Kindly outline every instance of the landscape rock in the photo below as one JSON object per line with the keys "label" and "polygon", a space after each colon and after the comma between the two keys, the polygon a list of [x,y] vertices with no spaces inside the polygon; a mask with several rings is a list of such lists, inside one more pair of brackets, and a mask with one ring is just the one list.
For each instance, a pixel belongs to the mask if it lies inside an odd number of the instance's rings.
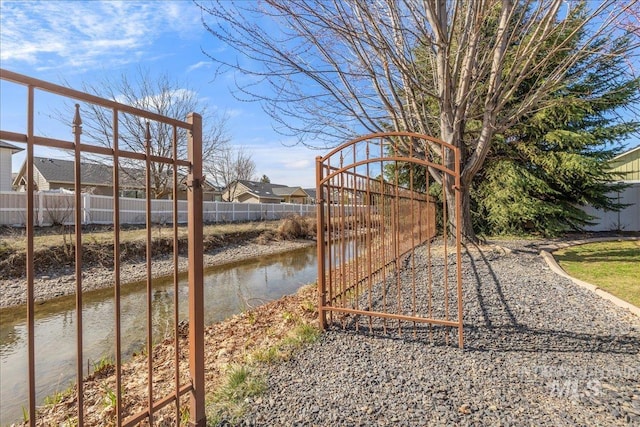
{"label": "landscape rock", "polygon": [[[387,334],[375,330],[335,327],[324,333],[320,340],[286,362],[267,368],[269,389],[260,402],[253,401],[242,422],[247,425],[374,425],[433,426],[512,425],[519,426],[600,425],[615,426],[638,425],[638,397],[640,390],[640,319],[549,270],[532,241],[499,242],[506,250],[463,255],[465,346],[459,349],[454,338],[448,345],[441,341],[431,341],[427,336],[408,339],[409,334],[398,335],[390,327]],[[305,422],[298,423],[295,414],[305,413]]]}

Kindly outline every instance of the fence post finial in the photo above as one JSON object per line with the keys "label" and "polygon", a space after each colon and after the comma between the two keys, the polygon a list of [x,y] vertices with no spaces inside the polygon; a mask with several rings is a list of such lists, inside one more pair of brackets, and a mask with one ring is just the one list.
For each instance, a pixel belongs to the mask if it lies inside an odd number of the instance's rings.
{"label": "fence post finial", "polygon": [[78,134],[78,135],[82,133],[82,121],[80,115],[80,106],[79,104],[75,104],[75,112],[72,124],[73,134]]}
{"label": "fence post finial", "polygon": [[150,122],[148,121],[146,121],[145,140],[145,147],[150,147],[151,136],[150,129]]}

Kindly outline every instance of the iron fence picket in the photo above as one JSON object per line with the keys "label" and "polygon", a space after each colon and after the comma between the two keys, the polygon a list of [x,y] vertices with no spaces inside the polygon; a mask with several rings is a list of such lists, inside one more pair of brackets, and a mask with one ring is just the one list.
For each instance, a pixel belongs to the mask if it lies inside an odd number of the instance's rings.
{"label": "iron fence picket", "polygon": [[[28,387],[28,402],[26,407],[29,425],[41,424],[37,410],[37,379],[35,373],[36,359],[47,355],[37,353],[35,339],[36,308],[34,296],[34,226],[49,224],[69,224],[75,226],[76,338],[77,372],[75,394],[77,416],[66,421],[82,425],[88,424],[84,390],[85,380],[83,366],[83,272],[82,257],[84,224],[102,221],[104,213],[113,216],[114,254],[115,341],[116,402],[116,413],[113,420],[100,419],[99,422],[130,426],[145,420],[153,424],[153,416],[168,405],[174,404],[176,419],[180,413],[180,396],[190,395],[190,425],[202,426],[206,424],[204,397],[204,329],[202,297],[203,283],[202,224],[202,147],[201,116],[191,112],[184,122],[68,88],[0,69],[0,79],[10,84],[25,86],[27,96],[27,125],[25,134],[0,129],[0,139],[26,144],[26,188],[22,196],[4,193],[0,194],[0,225],[9,220],[14,225],[22,225],[26,228],[27,336],[27,371],[25,376]],[[120,277],[120,227],[123,223],[121,216],[127,213],[127,207],[121,210],[120,202],[127,203],[125,199],[119,197],[118,167],[114,168],[113,201],[103,203],[106,199],[96,199],[82,192],[81,160],[86,154],[108,156],[116,166],[123,157],[145,161],[147,173],[151,162],[158,162],[170,165],[175,170],[180,167],[189,169],[187,206],[189,277],[189,338],[187,351],[189,355],[189,375],[182,378],[177,365],[173,386],[174,390],[163,396],[156,396],[153,385],[155,368],[153,356],[154,343],[150,318],[151,304],[148,299],[147,315],[148,396],[143,410],[137,413],[123,413],[123,408],[136,406],[124,404],[121,350],[120,341],[119,295]],[[82,115],[80,104],[76,103],[72,132],[74,141],[63,141],[36,135],[35,92],[48,92],[74,102],[95,105],[112,111],[114,119],[113,128],[113,147],[104,147],[85,143],[82,139]],[[123,151],[118,148],[118,113],[133,114],[145,122],[154,121],[173,127],[188,130],[187,158],[167,157]],[[34,146],[40,146],[72,151],[74,156],[73,194],[55,194],[35,191]],[[150,231],[153,210],[148,196],[150,185],[147,180],[146,215],[142,220]],[[163,208],[171,211],[174,218],[180,217],[175,203],[171,208]],[[148,257],[147,277],[150,281],[152,258]],[[151,255],[151,243],[147,233],[147,254]],[[174,253],[174,269],[178,270],[177,257]],[[23,218],[16,218],[15,210],[22,212]],[[131,215],[138,220],[138,210]],[[175,232],[177,225],[175,218],[172,223]],[[147,135],[147,142],[151,144],[151,135]],[[175,338],[178,347],[178,334],[176,329]],[[22,224],[15,224],[18,219],[22,220]],[[176,316],[174,325],[179,324]]]}

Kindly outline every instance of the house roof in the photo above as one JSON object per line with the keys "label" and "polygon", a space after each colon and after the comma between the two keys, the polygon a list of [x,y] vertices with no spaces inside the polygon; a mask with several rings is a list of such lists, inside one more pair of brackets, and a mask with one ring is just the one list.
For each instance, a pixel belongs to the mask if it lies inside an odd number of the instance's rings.
{"label": "house roof", "polygon": [[[34,157],[34,166],[46,181],[73,185],[75,181],[74,176],[74,161],[39,157]],[[112,166],[98,163],[82,162],[81,165],[81,181],[83,186],[100,186],[111,187],[113,184],[113,170]],[[137,169],[129,167],[120,167],[120,187],[132,189],[144,189],[146,185],[144,173],[144,169]],[[205,180],[202,187],[206,191],[218,191]],[[13,180],[15,182],[21,176],[25,174],[25,164],[23,164],[20,171]],[[178,171],[179,184],[183,185],[187,176]],[[172,179],[169,179],[168,186],[172,187]]]}
{"label": "house roof", "polygon": [[[49,182],[72,184],[75,182],[74,175],[74,161],[56,159],[39,157],[34,157],[34,166],[48,183]],[[82,185],[97,186],[113,186],[113,171],[112,166],[95,163],[81,163],[81,179]],[[136,187],[144,187],[144,179],[141,171],[132,169],[128,169],[121,176],[121,186]]]}
{"label": "house roof", "polygon": [[305,191],[300,187],[291,187],[284,185],[243,180],[238,180],[238,183],[246,187],[250,193],[261,198],[279,199],[284,196],[291,196],[298,190]]}
{"label": "house roof", "polygon": [[12,150],[12,154],[21,151],[25,150],[24,149],[16,146],[5,141],[0,140],[0,148],[10,149]]}
{"label": "house roof", "polygon": [[[281,195],[274,191],[274,184],[268,183],[257,182],[245,180],[238,180],[238,183],[242,185],[247,188],[250,193],[260,198],[267,198],[280,200]],[[275,185],[276,188],[281,186]]]}
{"label": "house roof", "polygon": [[297,191],[302,189],[299,187],[274,187],[273,190],[274,193],[281,196],[288,196],[292,195]]}
{"label": "house roof", "polygon": [[302,190],[304,191],[308,194],[310,198],[315,199],[316,197],[316,188],[306,188]]}
{"label": "house roof", "polygon": [[640,145],[639,145],[635,147],[618,155],[612,159],[611,158],[612,163],[614,161],[618,161],[623,158],[630,155],[630,154],[634,153],[639,150],[640,150]]}
{"label": "house roof", "polygon": [[[38,157],[34,157],[34,166],[47,181],[51,182],[74,183],[74,162],[72,161]],[[81,163],[81,180],[83,184],[90,185],[110,185],[113,179],[113,175],[112,168],[106,165],[87,163]]]}

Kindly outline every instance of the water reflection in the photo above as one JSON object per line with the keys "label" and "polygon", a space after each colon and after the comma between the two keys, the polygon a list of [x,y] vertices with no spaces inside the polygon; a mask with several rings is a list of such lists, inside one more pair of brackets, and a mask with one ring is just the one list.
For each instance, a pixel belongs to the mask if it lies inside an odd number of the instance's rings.
{"label": "water reflection", "polygon": [[[205,282],[205,322],[209,324],[225,319],[251,306],[295,292],[300,286],[316,281],[316,248],[310,247],[301,250],[206,270]],[[46,396],[65,389],[75,380],[76,358],[76,318],[74,297],[67,297],[36,306],[35,316],[36,386],[38,403]],[[27,333],[25,308],[0,310],[0,424],[4,425],[22,419],[22,407],[28,407],[27,380]],[[83,364],[90,369],[92,363],[104,357],[114,357],[115,336],[113,290],[107,289],[83,294]],[[121,301],[121,327],[123,356],[128,356],[141,349],[146,343],[146,283],[136,283],[122,288]],[[173,278],[154,281],[152,296],[153,341],[158,343],[166,336],[173,336],[174,291]],[[188,318],[188,283],[184,277],[178,285],[178,306],[181,320]]]}

